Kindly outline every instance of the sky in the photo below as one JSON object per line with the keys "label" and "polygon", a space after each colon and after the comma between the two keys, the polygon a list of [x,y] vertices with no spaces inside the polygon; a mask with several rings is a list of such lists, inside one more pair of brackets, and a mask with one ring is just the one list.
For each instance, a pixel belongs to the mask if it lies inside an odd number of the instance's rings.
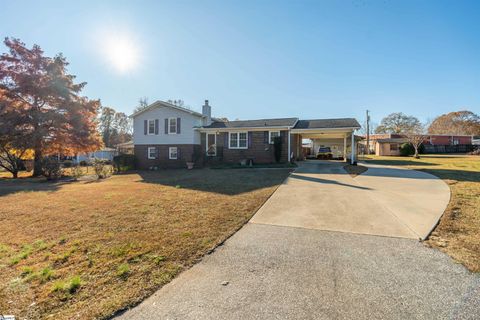
{"label": "sky", "polygon": [[[369,1],[365,0],[333,1],[269,1],[265,0],[183,1],[1,1],[0,22],[0,37],[17,37],[30,46],[38,43],[49,57],[62,52],[70,64],[68,70],[81,82],[88,82],[83,94],[130,115],[141,97],[147,97],[150,103],[158,100],[181,99],[193,109],[199,111],[205,99],[210,101],[213,115],[231,119],[248,119],[290,117],[307,119],[354,117],[363,124],[367,108],[371,113],[372,121],[377,123],[390,112],[403,112],[425,121],[447,112],[467,109],[480,114],[480,1],[407,1]],[[7,49],[1,43],[0,53]]]}

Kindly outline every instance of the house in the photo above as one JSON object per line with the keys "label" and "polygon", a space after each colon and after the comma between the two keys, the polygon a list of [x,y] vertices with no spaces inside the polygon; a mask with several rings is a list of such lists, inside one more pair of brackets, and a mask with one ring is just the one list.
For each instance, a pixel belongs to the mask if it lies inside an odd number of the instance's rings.
{"label": "house", "polygon": [[116,149],[119,154],[134,154],[134,145],[133,141],[130,141],[122,143],[115,145]]}
{"label": "house", "polygon": [[311,140],[314,146],[309,152],[315,157],[315,147],[319,147],[325,144],[335,145],[343,159],[354,162],[357,148],[354,132],[361,127],[354,118],[302,120],[295,117],[287,118],[228,121],[213,118],[208,100],[206,100],[201,113],[162,101],[158,101],[132,115],[134,122],[134,133],[133,138],[134,150],[139,168],[160,168],[185,167],[186,162],[194,161],[198,164],[206,165],[220,163],[237,163],[250,161],[254,163],[275,163],[274,144],[274,137],[280,137],[282,142],[280,162],[287,162],[293,160],[302,160],[310,154],[306,154],[302,144],[305,139]]}
{"label": "house", "polygon": [[117,150],[113,148],[111,148],[105,147],[105,148],[92,152],[77,154],[76,156],[72,157],[72,160],[77,164],[83,161],[88,162],[92,161],[96,159],[110,161],[112,161],[114,156],[118,154]]}
{"label": "house", "polygon": [[[471,148],[473,140],[473,137],[469,135],[428,135],[423,143],[426,153],[440,153],[469,152]],[[401,145],[408,142],[404,135],[400,134],[374,134],[369,136],[370,153],[381,156],[395,156],[400,155],[400,149]],[[366,149],[366,140],[363,140],[363,142]]]}

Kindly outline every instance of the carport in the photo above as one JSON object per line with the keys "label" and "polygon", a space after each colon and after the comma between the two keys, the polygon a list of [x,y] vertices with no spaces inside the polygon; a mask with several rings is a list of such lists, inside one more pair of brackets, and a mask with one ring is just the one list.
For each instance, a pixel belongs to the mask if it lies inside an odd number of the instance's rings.
{"label": "carport", "polygon": [[[328,119],[306,120],[299,120],[295,126],[291,131],[296,149],[293,151],[297,159],[302,159],[306,156],[315,156],[320,147],[330,147],[334,157],[342,157],[346,162],[348,158],[353,165],[356,159],[356,150],[355,131],[361,127],[355,118],[343,118],[341,119]],[[311,155],[304,154],[302,147],[302,141],[309,138],[312,142]]]}

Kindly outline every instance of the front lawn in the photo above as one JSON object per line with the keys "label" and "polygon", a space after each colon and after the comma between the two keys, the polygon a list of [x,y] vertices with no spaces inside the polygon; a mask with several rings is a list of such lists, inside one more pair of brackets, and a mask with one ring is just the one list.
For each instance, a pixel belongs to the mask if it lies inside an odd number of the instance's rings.
{"label": "front lawn", "polygon": [[369,156],[368,163],[402,166],[430,173],[442,179],[450,186],[451,194],[451,200],[439,224],[426,241],[428,245],[439,249],[447,253],[457,261],[463,264],[471,271],[480,272],[480,156],[444,155],[422,155],[420,159],[416,159],[409,157],[385,157]]}
{"label": "front lawn", "polygon": [[240,228],[267,199],[291,170],[202,170],[176,170],[115,175],[107,180],[51,183],[38,179],[0,179],[0,314],[13,314],[19,319],[40,319],[49,316],[53,319],[81,319],[104,318],[123,308],[136,304],[194,263]]}

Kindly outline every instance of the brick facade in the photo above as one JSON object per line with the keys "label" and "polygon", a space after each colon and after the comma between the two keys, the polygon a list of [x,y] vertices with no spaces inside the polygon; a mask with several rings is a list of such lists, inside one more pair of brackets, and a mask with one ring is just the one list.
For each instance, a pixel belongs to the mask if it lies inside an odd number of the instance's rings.
{"label": "brick facade", "polygon": [[[147,169],[151,167],[157,166],[159,168],[186,168],[186,161],[191,161],[193,154],[195,150],[200,154],[200,145],[188,144],[190,145],[165,145],[153,144],[151,145],[135,145],[134,150],[135,155],[137,160],[137,167],[140,169]],[[157,159],[149,159],[147,153],[149,147],[155,147],[157,151]],[[177,147],[178,149],[177,159],[169,159],[169,147]]]}
{"label": "brick facade", "polygon": [[[253,159],[254,163],[275,163],[274,146],[268,142],[268,131],[248,131],[248,149],[228,149],[228,132],[220,132],[216,134],[217,156],[213,157],[206,157],[207,164],[220,162],[229,163],[237,163],[244,159]],[[282,143],[282,153],[280,162],[287,162],[288,152],[288,131],[284,130],[281,131]],[[201,138],[201,150],[205,155],[206,145],[206,133],[202,133]]]}

